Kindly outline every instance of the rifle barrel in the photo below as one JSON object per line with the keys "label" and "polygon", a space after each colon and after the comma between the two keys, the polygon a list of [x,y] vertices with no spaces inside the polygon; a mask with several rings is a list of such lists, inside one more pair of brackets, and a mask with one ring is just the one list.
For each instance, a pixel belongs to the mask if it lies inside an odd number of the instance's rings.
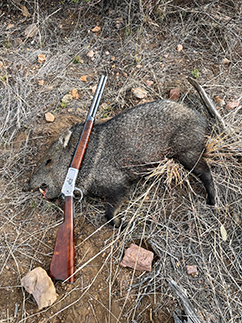
{"label": "rifle barrel", "polygon": [[107,76],[102,75],[99,82],[96,90],[94,96],[91,106],[89,110],[89,111],[87,119],[88,119],[88,117],[94,118],[102,95],[107,78]]}
{"label": "rifle barrel", "polygon": [[[105,86],[107,78],[107,76],[102,75],[99,83],[100,84],[100,88],[97,88],[97,98],[95,103],[93,107],[93,111],[91,115],[93,119],[95,117],[100,100]],[[95,94],[96,96],[96,93]]]}

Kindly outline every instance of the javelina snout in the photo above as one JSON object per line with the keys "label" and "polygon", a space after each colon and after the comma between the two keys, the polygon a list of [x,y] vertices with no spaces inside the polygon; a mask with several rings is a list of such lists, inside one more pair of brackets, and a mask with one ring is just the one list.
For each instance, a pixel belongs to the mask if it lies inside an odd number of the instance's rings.
{"label": "javelina snout", "polygon": [[[203,156],[206,127],[205,119],[197,112],[173,101],[165,100],[160,100],[143,104],[129,109],[102,124],[96,124],[93,129],[81,168],[77,180],[77,187],[80,187],[84,194],[105,199],[106,203],[106,215],[108,220],[112,219],[116,210],[120,205],[124,196],[132,183],[138,179],[155,163],[159,164],[165,157],[177,159],[186,169],[191,171],[202,180],[207,192],[209,204],[215,205],[215,199],[214,186],[210,170]],[[56,198],[59,194],[84,124],[77,124],[68,131],[62,134],[59,138],[49,149],[40,167],[30,180],[30,189],[35,189],[45,184],[47,189],[46,198]]]}

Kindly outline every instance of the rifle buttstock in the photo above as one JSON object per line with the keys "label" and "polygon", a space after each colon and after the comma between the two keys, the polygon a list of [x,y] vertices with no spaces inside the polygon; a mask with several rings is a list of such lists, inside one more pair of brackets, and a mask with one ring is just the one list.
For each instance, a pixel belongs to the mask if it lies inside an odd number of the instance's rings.
{"label": "rifle buttstock", "polygon": [[[64,219],[63,223],[59,226],[57,234],[55,246],[54,251],[51,262],[49,273],[50,277],[57,280],[62,280],[62,281],[66,280],[72,284],[75,280],[74,274],[75,270],[75,255],[74,232],[74,205],[72,196],[65,197],[64,215]],[[71,277],[68,279],[66,278]]]}

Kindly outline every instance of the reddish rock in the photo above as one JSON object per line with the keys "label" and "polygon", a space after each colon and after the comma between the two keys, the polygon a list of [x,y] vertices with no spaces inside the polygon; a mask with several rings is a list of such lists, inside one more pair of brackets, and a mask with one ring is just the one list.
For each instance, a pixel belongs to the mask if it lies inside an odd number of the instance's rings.
{"label": "reddish rock", "polygon": [[190,275],[194,275],[192,276],[197,275],[198,275],[198,273],[197,266],[195,265],[190,265],[192,266],[187,265],[186,268],[187,274]]}
{"label": "reddish rock", "polygon": [[120,266],[133,268],[137,270],[147,271],[151,271],[152,262],[154,257],[154,253],[145,249],[134,244],[131,244],[129,248],[125,250],[125,254],[120,264]]}

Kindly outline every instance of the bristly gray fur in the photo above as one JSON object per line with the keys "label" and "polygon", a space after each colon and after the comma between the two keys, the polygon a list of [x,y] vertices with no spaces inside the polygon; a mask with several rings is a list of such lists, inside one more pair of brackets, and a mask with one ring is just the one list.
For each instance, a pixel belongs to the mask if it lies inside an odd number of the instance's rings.
{"label": "bristly gray fur", "polygon": [[[93,129],[81,168],[78,176],[77,183],[85,195],[89,195],[105,199],[107,204],[106,215],[110,221],[115,211],[119,207],[123,197],[133,181],[139,179],[150,166],[157,164],[166,157],[178,160],[186,169],[190,170],[202,180],[207,191],[209,204],[215,204],[215,196],[213,182],[210,170],[203,157],[206,128],[206,121],[198,112],[176,102],[168,100],[160,100],[139,105],[123,112],[103,123],[94,125]],[[71,128],[72,134],[68,143],[65,135],[61,135],[59,139],[49,149],[40,167],[32,177],[30,181],[30,189],[36,189],[43,186],[47,187],[46,198],[53,199],[59,195],[70,163],[83,128],[83,124],[77,124]]]}

